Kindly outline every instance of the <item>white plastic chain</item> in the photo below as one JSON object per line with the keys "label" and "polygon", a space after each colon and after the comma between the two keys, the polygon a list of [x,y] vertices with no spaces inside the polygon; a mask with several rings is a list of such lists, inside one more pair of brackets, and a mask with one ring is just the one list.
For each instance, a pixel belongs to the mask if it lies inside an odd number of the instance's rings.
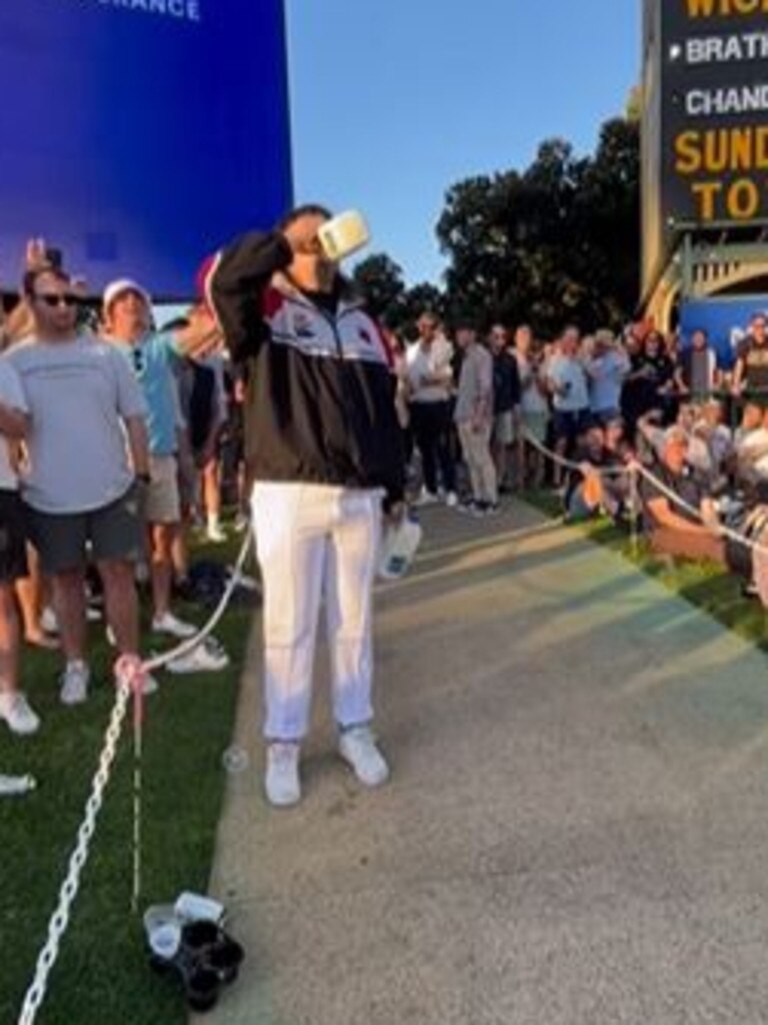
{"label": "white plastic chain", "polygon": [[[700,511],[688,503],[647,469],[639,460],[632,460],[626,467],[604,468],[595,467],[595,472],[598,476],[607,477],[626,475],[630,476],[637,475],[642,476],[672,503],[705,525],[705,521]],[[755,552],[768,555],[768,547],[759,543],[724,525],[718,525],[713,531]],[[549,449],[526,431],[525,436],[526,440],[551,461],[567,469],[581,470],[581,464],[565,459]]]}
{"label": "white plastic chain", "polygon": [[[78,831],[76,845],[70,857],[68,871],[59,893],[58,905],[49,922],[47,939],[38,957],[34,978],[26,993],[17,1025],[33,1025],[46,995],[50,973],[58,958],[61,942],[70,922],[71,910],[79,891],[82,872],[88,860],[91,842],[109,781],[132,690],[130,682],[126,679],[120,679],[96,774],[94,776],[82,823]],[[142,670],[150,672],[189,652],[209,636],[222,617],[239,582],[252,541],[250,530],[243,543],[231,577],[219,603],[206,624],[197,634],[170,651],[142,663]]]}

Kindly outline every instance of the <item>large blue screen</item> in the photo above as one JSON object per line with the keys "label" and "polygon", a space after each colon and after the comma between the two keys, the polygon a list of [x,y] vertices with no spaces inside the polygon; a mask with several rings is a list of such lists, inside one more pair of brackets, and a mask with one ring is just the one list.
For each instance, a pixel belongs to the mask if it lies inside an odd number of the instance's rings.
{"label": "large blue screen", "polygon": [[16,287],[25,240],[36,235],[63,249],[68,268],[85,275],[94,293],[115,276],[135,275],[161,298],[186,298],[192,290],[195,270],[202,257],[237,231],[268,225],[291,205],[290,143],[283,0],[0,0],[0,278],[5,287]]}

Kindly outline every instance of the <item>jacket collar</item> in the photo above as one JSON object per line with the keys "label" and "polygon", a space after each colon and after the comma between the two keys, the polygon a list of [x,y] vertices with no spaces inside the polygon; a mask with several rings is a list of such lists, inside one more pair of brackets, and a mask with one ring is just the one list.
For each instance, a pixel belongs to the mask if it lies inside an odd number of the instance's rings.
{"label": "jacket collar", "polygon": [[[288,275],[283,272],[277,272],[272,279],[272,286],[289,300],[305,307],[315,312],[319,312],[328,317],[326,311],[320,310],[305,293],[298,288]],[[351,285],[344,278],[336,314],[336,319],[349,312],[363,308],[364,304],[361,298],[355,294]]]}

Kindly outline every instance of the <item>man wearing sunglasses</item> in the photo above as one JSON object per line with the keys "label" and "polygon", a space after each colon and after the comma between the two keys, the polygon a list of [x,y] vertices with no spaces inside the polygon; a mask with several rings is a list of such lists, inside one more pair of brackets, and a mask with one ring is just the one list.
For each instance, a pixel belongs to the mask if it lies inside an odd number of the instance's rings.
{"label": "man wearing sunglasses", "polygon": [[43,572],[50,575],[66,661],[60,696],[63,704],[74,705],[86,700],[90,673],[85,658],[86,617],[84,576],[88,546],[104,584],[107,617],[121,654],[137,655],[139,644],[138,606],[132,564],[143,552],[143,529],[138,491],[149,470],[144,398],[127,364],[113,348],[77,331],[78,299],[68,275],[56,267],[29,270],[22,285],[34,319],[34,336],[9,350],[7,357],[21,379],[31,420],[27,441],[30,466],[22,485],[31,540],[39,552]]}

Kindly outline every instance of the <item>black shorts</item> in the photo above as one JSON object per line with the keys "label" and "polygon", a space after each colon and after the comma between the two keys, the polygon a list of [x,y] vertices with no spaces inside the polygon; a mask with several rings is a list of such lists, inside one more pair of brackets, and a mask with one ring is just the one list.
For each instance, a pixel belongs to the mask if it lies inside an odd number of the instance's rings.
{"label": "black shorts", "polygon": [[96,561],[140,561],[144,556],[145,528],[139,496],[135,484],[119,499],[101,508],[79,513],[53,514],[27,507],[29,537],[39,553],[42,571],[47,574],[57,574],[85,568],[89,557]]}
{"label": "black shorts", "polygon": [[554,432],[556,441],[566,440],[571,447],[575,443],[578,436],[586,430],[590,423],[590,415],[589,410],[571,411],[554,410]]}
{"label": "black shorts", "polygon": [[17,492],[10,490],[0,490],[0,583],[11,583],[28,575],[26,552],[26,518],[23,504]]}

